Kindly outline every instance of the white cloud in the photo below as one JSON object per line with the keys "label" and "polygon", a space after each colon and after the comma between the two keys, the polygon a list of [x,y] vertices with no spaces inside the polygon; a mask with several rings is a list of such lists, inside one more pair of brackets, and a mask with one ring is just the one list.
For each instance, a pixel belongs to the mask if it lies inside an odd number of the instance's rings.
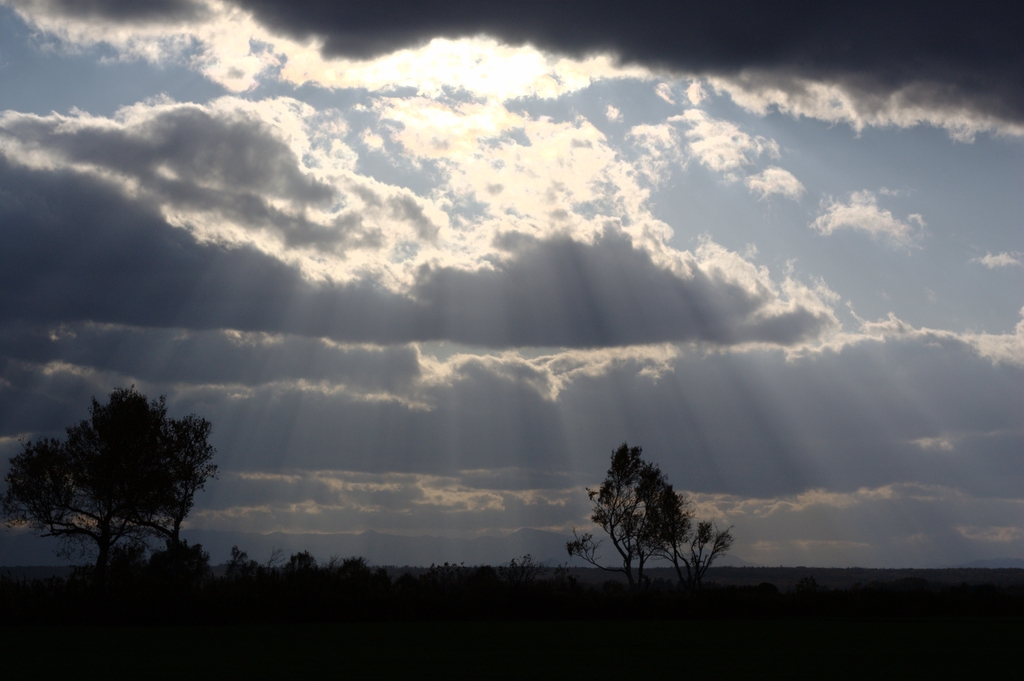
{"label": "white cloud", "polygon": [[609,121],[616,122],[621,122],[623,119],[623,115],[620,110],[613,106],[614,105],[608,104],[606,111],[606,117]]}
{"label": "white cloud", "polygon": [[660,124],[645,124],[632,127],[626,135],[641,152],[637,165],[639,170],[653,185],[658,186],[669,179],[670,169],[674,167],[685,167],[686,157],[681,146],[681,138],[677,127],[668,122]]}
{"label": "white cloud", "polygon": [[487,207],[487,213],[449,233],[447,262],[477,267],[481,256],[502,257],[494,246],[495,235],[512,231],[538,238],[547,238],[560,233],[589,243],[606,229],[609,219],[646,247],[656,251],[673,234],[668,225],[652,216],[647,205],[649,190],[639,185],[633,165],[622,159],[600,130],[584,118],[559,122],[546,117],[534,118],[510,111],[498,101],[455,103],[434,101],[423,98],[380,97],[374,107],[386,125],[381,127],[393,140],[400,143],[404,153],[415,161],[428,158],[445,169],[445,181],[432,195],[438,205],[450,209],[459,198],[471,198]]}
{"label": "white cloud", "polygon": [[910,84],[885,95],[860,90],[849,84],[833,83],[751,70],[747,70],[735,76],[707,78],[707,82],[719,93],[727,93],[739,106],[763,116],[772,110],[798,117],[807,117],[835,123],[846,123],[859,132],[866,127],[895,127],[908,128],[920,125],[928,125],[945,129],[954,140],[970,143],[980,131],[1013,136],[1024,136],[1024,125],[1000,119],[972,108],[965,104],[944,99],[941,88],[927,83]]}
{"label": "white cloud", "polygon": [[867,190],[851,193],[849,203],[843,203],[830,198],[821,202],[822,212],[810,226],[825,235],[829,235],[840,229],[851,229],[864,231],[876,238],[884,238],[896,245],[908,247],[914,244],[926,224],[920,214],[910,214],[905,221],[898,219],[888,210],[879,208],[875,194]]}
{"label": "white cloud", "polygon": [[181,13],[177,16],[162,16],[152,20],[114,22],[90,12],[71,14],[59,5],[48,0],[5,0],[5,4],[11,4],[23,19],[60,48],[71,50],[103,44],[114,48],[121,60],[143,60],[158,64],[183,62],[234,93],[254,88],[260,75],[281,65],[283,56],[268,48],[271,36],[247,13],[227,2],[211,0],[195,4],[196,11]]}
{"label": "white cloud", "polygon": [[701,81],[697,80],[691,81],[691,82],[686,91],[689,101],[695,106],[699,105],[706,97],[706,94],[703,89]]}
{"label": "white cloud", "polygon": [[[694,158],[714,171],[722,173],[728,181],[736,181],[741,177],[743,168],[752,164],[757,157],[765,153],[774,158],[779,157],[779,146],[775,141],[764,137],[750,135],[731,122],[714,118],[700,109],[689,109],[682,114],[671,116],[664,123],[639,125],[631,128],[627,136],[642,153],[637,162],[639,170],[656,186],[667,180],[672,167],[685,167],[689,158]],[[787,171],[772,165],[764,171],[745,180],[751,190],[764,196],[777,193],[796,199],[805,190],[800,182]]]}
{"label": "white cloud", "polygon": [[765,152],[774,158],[779,156],[779,145],[773,140],[758,136],[752,136],[740,130],[738,126],[730,122],[713,118],[703,111],[691,108],[681,115],[670,118],[669,122],[679,122],[688,125],[690,129],[685,132],[690,153],[711,169],[725,174],[728,179],[733,180],[738,179],[736,171],[742,167],[751,163],[753,159]]}
{"label": "white cloud", "polygon": [[949,452],[954,450],[954,443],[949,437],[943,436],[937,437],[925,437],[912,440],[911,443],[919,447],[923,450],[932,451],[936,450]]}
{"label": "white cloud", "polygon": [[994,255],[987,251],[985,256],[972,258],[969,262],[981,264],[990,269],[1015,266],[1018,267],[1024,267],[1024,261],[1021,252],[1002,252]]}
{"label": "white cloud", "polygon": [[665,83],[661,83],[655,88],[655,92],[658,97],[670,104],[676,105],[676,103],[672,95],[671,85]]}
{"label": "white cloud", "polygon": [[[1012,365],[1024,368],[1024,318],[1016,326],[1013,334],[991,334],[966,332],[958,336],[973,347],[980,355],[989,359],[994,363]],[[1024,317],[1024,307],[1020,314]]]}
{"label": "white cloud", "polygon": [[778,194],[796,201],[805,193],[805,188],[799,180],[789,172],[776,166],[770,166],[760,173],[747,177],[744,181],[752,193],[760,194],[763,199],[772,194]]}
{"label": "white cloud", "polygon": [[311,83],[330,88],[348,88],[363,87],[373,91],[385,91],[400,87],[414,87],[421,96],[438,97],[447,88],[464,89],[481,96],[502,100],[531,96],[549,98],[580,90],[601,79],[630,77],[646,79],[650,77],[648,70],[638,67],[620,67],[609,55],[597,55],[581,60],[549,56],[530,46],[511,47],[486,38],[470,38],[458,40],[436,39],[422,47],[402,50],[367,61],[323,58],[320,43],[297,44],[271,35],[269,39],[287,60],[279,74],[281,79],[297,84]]}
{"label": "white cloud", "polygon": [[[886,318],[875,321],[860,320],[860,330],[854,333],[841,332],[824,339],[818,349],[840,350],[845,346],[871,341],[884,341],[892,339],[905,339],[940,345],[950,343],[966,345],[979,355],[995,364],[1024,368],[1024,319],[1017,323],[1013,333],[991,334],[968,331],[958,332],[926,328],[916,328],[890,312]],[[806,352],[807,346],[793,350],[796,354]],[[1024,308],[1019,312],[1024,317]]]}

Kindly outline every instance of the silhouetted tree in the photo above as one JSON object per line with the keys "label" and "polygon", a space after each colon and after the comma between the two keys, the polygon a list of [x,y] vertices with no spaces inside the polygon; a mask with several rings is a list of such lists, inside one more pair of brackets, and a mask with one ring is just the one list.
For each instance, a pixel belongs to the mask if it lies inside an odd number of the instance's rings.
{"label": "silhouetted tree", "polygon": [[309,573],[315,571],[317,567],[317,560],[307,551],[303,551],[298,553],[293,554],[285,565],[284,570],[286,574],[298,574]]}
{"label": "silhouetted tree", "polygon": [[731,527],[719,531],[712,521],[698,521],[696,528],[692,526],[693,514],[691,501],[682,493],[675,492],[666,479],[657,493],[656,513],[659,532],[659,545],[655,552],[660,557],[668,559],[675,568],[680,586],[691,591],[700,589],[703,578],[707,570],[717,558],[729,550],[733,542]]}
{"label": "silhouetted tree", "polygon": [[[700,521],[692,532],[667,540],[662,554],[672,561],[681,585],[691,591],[700,590],[705,573],[715,560],[729,550],[733,543],[730,527],[720,531],[712,521]],[[685,578],[682,572],[685,566]]]}
{"label": "silhouetted tree", "polygon": [[231,550],[231,555],[227,564],[225,576],[230,579],[255,577],[260,568],[259,562],[249,558],[247,552],[240,550],[236,544]]}
{"label": "silhouetted tree", "polygon": [[[691,580],[690,566],[688,549],[691,532],[693,513],[690,500],[684,494],[675,492],[671,485],[666,482],[657,495],[657,508],[659,532],[659,545],[656,552],[659,556],[670,560],[675,568],[680,586],[689,587]],[[684,579],[682,571],[684,565],[688,576]]]}
{"label": "silhouetted tree", "polygon": [[154,552],[150,555],[148,567],[151,574],[162,581],[176,581],[179,585],[193,587],[199,585],[212,576],[209,561],[209,553],[204,550],[201,544],[189,545],[186,539],[175,544],[169,542],[166,549]]}
{"label": "silhouetted tree", "polygon": [[164,397],[150,402],[133,388],[114,389],[107,404],[92,400],[89,419],[67,428],[67,440],[45,439],[23,443],[23,452],[11,458],[6,480],[7,488],[0,501],[6,523],[10,526],[25,525],[63,542],[62,551],[66,555],[93,545],[97,551],[95,577],[102,585],[113,548],[126,542],[140,545],[155,534],[167,537],[170,545],[178,546],[180,525],[191,508],[194,494],[217,469],[208,462],[215,451],[206,442],[210,427],[205,420],[192,416],[177,420],[167,418]]}
{"label": "silhouetted tree", "polygon": [[[180,534],[181,525],[193,507],[195,494],[204,488],[207,480],[217,476],[217,466],[210,461],[217,450],[207,442],[212,426],[208,421],[193,414],[179,419],[167,419],[163,409],[163,434],[164,444],[161,464],[165,479],[160,483],[158,512],[148,526],[167,539],[169,549],[179,547],[181,543]],[[160,397],[159,405],[163,408],[164,397]]]}
{"label": "silhouetted tree", "polygon": [[[699,589],[706,571],[716,559],[729,550],[733,542],[730,527],[720,531],[711,521],[700,521],[694,529],[692,525],[693,514],[691,501],[683,494],[675,491],[657,465],[642,459],[642,449],[623,443],[612,455],[612,463],[601,486],[595,489],[585,488],[593,506],[591,519],[606,532],[622,560],[622,567],[607,567],[600,564],[596,553],[600,545],[590,533],[577,534],[574,528],[574,540],[567,542],[569,556],[577,556],[599,568],[625,574],[632,589],[645,585],[644,568],[649,559],[656,556],[671,561],[676,570],[680,585],[692,591]],[[634,561],[636,565],[636,580],[633,576]]]}
{"label": "silhouetted tree", "polygon": [[530,585],[546,568],[544,564],[534,562],[530,553],[518,558],[510,559],[508,566],[500,566],[497,573],[507,585],[513,588],[522,588]]}
{"label": "silhouetted tree", "polygon": [[[610,567],[600,564],[597,554],[601,541],[595,541],[591,533],[578,534],[574,528],[574,540],[567,542],[566,547],[570,557],[576,556],[603,570],[623,573],[634,590],[644,584],[643,570],[647,561],[661,549],[663,532],[659,520],[659,503],[667,482],[657,465],[643,460],[641,447],[630,447],[625,442],[611,455],[611,465],[603,482],[598,488],[585,488],[593,505],[591,520],[606,532],[622,561],[621,567]],[[634,564],[637,572],[634,578]]]}
{"label": "silhouetted tree", "polygon": [[284,561],[284,554],[283,549],[272,547],[271,553],[266,564],[266,567],[271,570],[277,569]]}
{"label": "silhouetted tree", "polygon": [[821,589],[814,577],[809,575],[802,578],[798,581],[794,588],[794,592],[800,594],[813,594],[818,593]]}
{"label": "silhouetted tree", "polygon": [[432,564],[427,572],[421,576],[421,582],[445,595],[450,595],[464,584],[472,571],[462,563],[458,564],[446,562],[442,565]]}
{"label": "silhouetted tree", "polygon": [[355,556],[350,557],[343,560],[340,557],[332,555],[326,567],[328,572],[346,580],[367,580],[374,574],[364,558]]}

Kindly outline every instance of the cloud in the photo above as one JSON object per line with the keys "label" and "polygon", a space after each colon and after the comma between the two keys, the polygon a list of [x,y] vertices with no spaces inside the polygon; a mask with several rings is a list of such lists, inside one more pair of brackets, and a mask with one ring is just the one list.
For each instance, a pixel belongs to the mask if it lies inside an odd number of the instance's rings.
{"label": "cloud", "polygon": [[[682,114],[671,116],[662,124],[641,124],[630,129],[628,136],[642,153],[638,163],[639,168],[652,184],[658,185],[667,179],[673,166],[685,167],[688,158],[695,158],[710,169],[723,174],[729,182],[739,179],[739,171],[765,152],[774,158],[779,156],[779,145],[773,140],[744,133],[735,123],[714,118],[700,109],[690,109]],[[787,172],[775,168],[771,178],[777,186],[785,181],[780,174]]]}
{"label": "cloud", "polygon": [[972,495],[954,487],[910,483],[858,489],[847,493],[817,488],[795,495],[771,498],[750,498],[726,495],[694,495],[700,513],[737,526],[734,553],[749,561],[765,565],[792,564],[799,565],[885,567],[944,567],[976,560],[979,556],[1004,557],[999,551],[1018,551],[1024,544],[1021,524],[1023,507],[1016,499]]}
{"label": "cloud", "polygon": [[761,198],[766,198],[770,195],[777,194],[793,200],[798,200],[805,193],[805,188],[799,180],[789,172],[776,166],[770,166],[760,173],[745,178],[744,182],[749,188],[752,193],[760,194]]}
{"label": "cloud", "polygon": [[156,207],[170,223],[192,231],[202,239],[232,244],[247,244],[307,267],[319,267],[318,275],[345,276],[324,254],[349,258],[354,251],[375,252],[392,245],[405,234],[428,242],[436,237],[443,215],[425,208],[411,192],[371,181],[354,173],[355,154],[335,137],[347,131],[340,118],[324,123],[310,106],[286,98],[250,103],[229,96],[201,106],[160,100],[123,108],[113,119],[82,114],[41,116],[7,111],[0,116],[0,148],[8,158],[35,169],[67,168],[102,179],[139,202]]}
{"label": "cloud", "polygon": [[[925,336],[862,340],[831,350],[788,358],[781,352],[754,348],[741,353],[704,353],[698,345],[660,345],[612,349],[493,352],[459,347],[443,355],[427,348],[335,347],[328,343],[290,336],[271,338],[223,333],[180,333],[87,327],[66,327],[77,336],[48,342],[42,329],[1,338],[0,436],[56,431],[80,418],[91,395],[105,395],[112,386],[133,384],[148,394],[168,393],[174,413],[201,412],[215,424],[224,469],[273,473],[282,467],[454,475],[456,471],[516,467],[537,472],[569,472],[574,485],[594,484],[606,466],[608,451],[624,439],[643,446],[679,487],[696,493],[767,497],[793,495],[820,488],[839,493],[900,483],[947,486],[978,496],[1015,495],[1022,481],[1019,457],[1024,387],[1020,366],[994,365],[966,341]],[[194,367],[192,358],[209,356]]]}
{"label": "cloud", "polygon": [[[726,523],[740,515],[752,557],[874,559],[906,546],[945,541],[953,553],[1000,545],[1024,524],[1008,499],[1019,495],[1024,324],[999,334],[917,328],[894,315],[843,327],[834,308],[840,297],[821,279],[753,263],[754,249],[736,253],[750,210],[775,223],[799,207],[757,207],[751,196],[713,217],[724,246],[697,235],[715,197],[699,195],[709,173],[681,175],[690,159],[759,197],[803,198],[806,188],[785,169],[777,142],[717,116],[725,94],[754,114],[781,112],[853,127],[938,125],[965,142],[983,130],[1012,134],[1020,125],[1016,66],[1002,54],[996,67],[952,38],[930,53],[916,24],[884,60],[853,39],[838,53],[831,38],[874,36],[875,24],[802,34],[818,13],[733,40],[749,17],[705,29],[701,43],[683,40],[694,26],[625,18],[647,32],[664,25],[673,38],[642,45],[605,20],[627,10],[594,6],[575,36],[561,34],[562,4],[487,25],[496,7],[467,8],[467,19],[413,7],[385,27],[373,6],[344,26],[332,15],[314,25],[301,2],[256,12],[222,2],[51,2],[14,2],[41,49],[78,53],[77,63],[133,59],[190,68],[234,91],[308,83],[299,96],[337,103],[341,111],[253,93],[191,105],[157,97],[109,115],[2,113],[0,126],[0,450],[15,452],[19,435],[58,434],[115,385],[136,385],[151,395],[167,394],[175,414],[196,411],[214,421],[225,484],[199,511],[208,523],[252,529],[387,529],[417,533],[451,522],[470,533],[586,523],[585,485],[599,481],[610,449],[624,439],[643,445],[678,485],[699,497],[702,510]],[[800,239],[856,228],[904,249],[919,244],[926,229],[921,215],[896,215],[882,207],[896,195],[885,189],[825,199]],[[1007,251],[972,259],[988,268],[1020,266],[1020,253]],[[876,532],[887,516],[907,519],[889,535]],[[937,561],[941,549],[897,554]],[[762,243],[767,263],[786,255]],[[722,11],[696,7],[696,21]],[[943,504],[971,510],[942,516]],[[592,87],[612,77],[634,81]]]}
{"label": "cloud", "polygon": [[866,325],[862,333],[833,348],[793,355],[759,347],[725,353],[697,344],[668,344],[582,350],[500,351],[434,344],[419,346],[344,345],[300,336],[87,324],[5,323],[0,338],[0,438],[48,435],[83,417],[90,396],[104,397],[113,386],[134,384],[149,395],[167,393],[172,414],[199,412],[214,423],[214,441],[225,477],[205,494],[193,518],[198,526],[253,530],[353,531],[363,529],[422,532],[438,526],[474,533],[530,527],[565,528],[586,523],[585,486],[600,481],[610,450],[623,439],[642,446],[678,487],[694,494],[702,514],[737,526],[741,558],[769,562],[833,561],[838,564],[954,563],[992,543],[959,534],[960,525],[979,537],[990,528],[1021,527],[1019,501],[1024,385],[1020,364],[995,364],[969,336],[919,330],[892,319]]}
{"label": "cloud", "polygon": [[26,13],[52,17],[70,17],[82,19],[101,19],[107,21],[121,23],[139,23],[198,18],[206,14],[206,4],[192,0],[148,0],[144,2],[135,2],[131,0],[7,0],[6,3]]}
{"label": "cloud", "polygon": [[446,91],[463,90],[500,101],[524,97],[553,98],[581,90],[600,80],[630,77],[645,79],[652,77],[645,69],[618,65],[612,56],[598,54],[579,59],[553,57],[529,45],[509,46],[489,38],[476,37],[453,40],[438,38],[368,60],[354,59],[325,55],[320,41],[292,43],[275,35],[267,35],[282,65],[276,77],[295,84],[311,83],[326,88],[365,88],[372,91],[391,91],[397,88],[413,88],[423,97],[442,98]]}
{"label": "cloud", "polygon": [[283,4],[272,0],[137,3],[4,0],[37,28],[72,45],[110,44],[127,57],[157,61],[186,60],[210,78],[237,92],[253,87],[261,77],[279,77],[294,83],[313,82],[328,87],[366,87],[376,90],[409,85],[432,97],[441,93],[437,72],[445,71],[447,84],[496,97],[553,96],[584,87],[599,78],[629,76],[653,79],[658,72],[701,76],[752,111],[777,110],[849,124],[858,130],[867,125],[934,125],[947,129],[954,138],[969,141],[980,131],[1024,135],[1024,97],[1006,94],[1023,92],[1019,52],[1020,19],[1002,3],[984,3],[969,13],[918,4],[815,8],[813,12],[781,13],[755,2],[736,8],[632,4],[628,6],[537,2],[513,12],[496,4],[459,2],[436,7],[396,0],[354,10],[303,0]]}
{"label": "cloud", "polygon": [[778,145],[775,141],[758,136],[751,136],[743,132],[734,124],[727,121],[712,118],[706,112],[696,109],[689,109],[684,114],[668,119],[689,125],[690,129],[685,132],[690,153],[711,169],[725,174],[727,178],[736,179],[735,171],[751,163],[753,158],[765,153],[777,158],[779,154]]}
{"label": "cloud", "polygon": [[700,81],[698,80],[693,80],[686,89],[687,96],[691,104],[697,107],[707,96]]}
{"label": "cloud", "polygon": [[258,85],[258,78],[281,67],[281,57],[267,48],[266,33],[249,14],[218,0],[158,0],[154,2],[132,2],[113,0],[3,0],[3,4],[11,6],[51,49],[77,51],[103,45],[113,48],[120,60],[143,60],[159,64],[181,64],[188,65],[229,90],[237,92],[249,90]]}
{"label": "cloud", "polygon": [[80,321],[202,329],[219,328],[330,337],[338,341],[392,343],[419,340],[447,340],[482,345],[594,346],[689,340],[728,345],[755,342],[792,345],[834,329],[837,322],[830,307],[812,290],[788,280],[779,286],[766,271],[709,242],[695,253],[675,253],[675,265],[661,265],[614,228],[590,245],[563,238],[542,240],[506,238],[506,258],[477,270],[420,266],[408,294],[387,291],[371,279],[356,279],[347,284],[311,281],[287,264],[247,246],[198,241],[187,232],[170,226],[148,206],[129,200],[98,181],[70,173],[20,169],[8,166],[0,168],[5,190],[0,196],[0,214],[9,226],[0,237],[12,266],[4,268],[0,318],[59,324]]}
{"label": "cloud", "polygon": [[[435,532],[465,529],[475,534],[518,530],[523,524],[568,530],[586,504],[574,488],[529,486],[534,485],[565,485],[570,481],[563,475],[540,475],[528,470],[507,468],[484,471],[461,471],[445,476],[411,473],[372,473],[338,470],[293,470],[279,474],[239,472],[222,474],[216,499],[190,517],[190,527],[223,530],[305,532],[331,532],[342,526],[347,531]],[[264,500],[254,505],[253,499]]]}
{"label": "cloud", "polygon": [[631,127],[626,136],[641,153],[637,163],[638,169],[649,182],[656,186],[666,181],[670,176],[671,170],[674,166],[685,167],[687,158],[683,151],[680,134],[676,126],[668,122],[659,124],[643,124]]}
{"label": "cloud", "polygon": [[1021,253],[1017,252],[1003,252],[994,255],[987,251],[985,256],[972,258],[969,262],[981,264],[990,269],[1015,266],[1020,267],[1024,267],[1024,262],[1021,258]]}
{"label": "cloud", "polygon": [[735,75],[710,77],[708,81],[716,92],[728,94],[734,102],[747,110],[763,116],[773,110],[794,116],[848,124],[859,133],[867,127],[892,127],[909,128],[921,125],[928,125],[945,129],[952,139],[962,142],[972,142],[978,133],[989,132],[1013,136],[1024,136],[1024,122],[1018,113],[1011,114],[989,94],[977,100],[960,89],[947,84],[931,82],[912,82],[897,86],[879,83],[869,78],[858,77],[824,80],[781,72],[745,70]]}
{"label": "cloud", "polygon": [[1003,544],[1017,544],[1024,540],[1024,528],[1012,526],[992,526],[986,527],[958,526],[958,531],[966,538],[973,540],[985,542],[991,542]]}
{"label": "cloud", "polygon": [[830,198],[821,202],[822,213],[809,226],[824,235],[830,235],[841,229],[851,229],[865,231],[874,238],[884,239],[897,246],[910,247],[920,236],[920,231],[926,224],[920,214],[910,214],[906,221],[895,218],[891,211],[879,208],[875,194],[869,190],[851,192],[849,203],[843,203]]}
{"label": "cloud", "polygon": [[414,291],[415,298],[427,307],[443,311],[445,326],[460,330],[461,342],[490,345],[497,334],[513,346],[608,346],[667,341],[699,340],[720,344],[763,342],[789,345],[820,335],[835,326],[835,318],[826,304],[806,288],[790,296],[736,254],[709,243],[679,263],[684,270],[676,274],[655,266],[648,254],[634,248],[629,241],[609,231],[591,247],[560,239],[521,246],[508,264],[490,271],[433,270],[423,277]]}
{"label": "cloud", "polygon": [[265,80],[279,80],[297,85],[309,83],[328,88],[364,88],[375,92],[411,87],[424,96],[440,97],[453,87],[504,100],[515,97],[555,97],[584,88],[599,79],[628,77],[650,78],[646,68],[617,65],[612,55],[596,54],[577,59],[553,57],[529,45],[507,46],[491,38],[475,36],[459,40],[427,39],[370,60],[325,54],[321,37],[289,37],[285,32],[260,24],[248,11],[221,0],[143,3],[141,9],[117,1],[81,3],[58,0],[4,0],[53,47],[74,50],[102,45],[115,49],[122,60],[140,59],[159,64],[185,64],[232,92],[250,91]]}
{"label": "cloud", "polygon": [[[878,2],[850,7],[839,5],[787,14],[757,2],[737,6],[644,4],[530,3],[513,10],[500,5],[460,2],[429,8],[396,0],[357,10],[339,9],[311,0],[282,4],[265,0],[240,0],[265,25],[298,38],[321,36],[324,53],[366,58],[425,43],[439,36],[454,39],[486,34],[512,45],[531,44],[557,53],[581,56],[601,52],[616,54],[622,61],[685,72],[752,80],[751,74],[770,74],[781,89],[840,83],[863,120],[873,109],[894,120],[917,111],[918,120],[962,131],[976,125],[1024,131],[1024,96],[1006,94],[1024,92],[1020,60],[1007,55],[1019,55],[1020,18],[1002,3],[983,3],[969,12],[912,2],[895,6]],[[959,125],[953,121],[958,111],[963,119]]]}
{"label": "cloud", "polygon": [[[0,238],[12,266],[3,268],[0,315],[4,320],[55,323],[83,321],[197,329],[230,328],[245,331],[281,332],[293,327],[311,331],[339,313],[344,318],[347,305],[365,309],[387,302],[402,307],[400,300],[368,285],[345,286],[312,282],[294,268],[250,246],[212,241],[201,242],[186,230],[172,226],[147,202],[133,201],[105,182],[68,171],[48,172],[15,167],[0,160],[0,214],[5,225]],[[363,329],[371,336],[382,330]],[[404,314],[414,309],[410,302]]]}
{"label": "cloud", "polygon": [[[667,246],[672,230],[652,216],[633,172],[595,127],[582,119],[561,123],[514,114],[495,102],[444,103],[416,98],[386,98],[375,103],[385,131],[406,160],[436,162],[446,173],[428,198],[359,174],[353,152],[342,141],[349,130],[344,118],[286,98],[254,102],[226,96],[203,106],[156,100],[121,109],[115,116],[0,114],[0,149],[7,159],[11,190],[0,207],[16,226],[3,234],[9,253],[22,253],[25,266],[41,257],[47,265],[19,274],[38,298],[9,296],[0,310],[7,318],[283,333],[329,337],[337,341],[392,343],[438,340],[503,347],[519,345],[588,347],[690,340],[725,345],[752,343],[795,345],[831,332],[838,324],[826,298],[789,278],[777,283],[769,273],[708,241],[693,253]],[[700,114],[690,143],[715,167],[730,168],[768,145]],[[263,253],[277,289],[262,300],[231,301],[211,292],[186,302],[181,291],[204,291],[214,282],[241,297],[266,286],[236,265]],[[105,262],[141,263],[146,253],[147,266],[103,269]],[[216,263],[223,269],[197,277],[186,273]],[[80,196],[103,187],[104,205]],[[31,200],[48,205],[43,228]]]}
{"label": "cloud", "polygon": [[668,83],[661,83],[655,88],[655,92],[658,97],[669,104],[675,105],[676,103],[673,97],[671,87]]}
{"label": "cloud", "polygon": [[0,332],[0,354],[10,360],[51,367],[53,371],[74,371],[76,367],[129,378],[138,382],[182,385],[197,384],[231,386],[240,390],[278,382],[301,383],[311,388],[344,390],[353,395],[406,395],[410,386],[421,378],[420,358],[415,347],[404,345],[386,346],[342,345],[319,338],[221,330],[191,331],[180,329],[146,328],[89,322],[57,325],[8,324]]}
{"label": "cloud", "polygon": [[955,447],[953,442],[947,437],[939,436],[941,437],[931,437],[917,438],[911,442],[918,446],[923,450],[953,451]]}
{"label": "cloud", "polygon": [[[949,331],[926,328],[916,328],[900,319],[894,314],[890,312],[886,318],[875,321],[861,320],[861,327],[858,334],[839,334],[824,343],[823,347],[838,347],[848,343],[857,343],[871,340],[910,339],[936,345],[961,344],[971,348],[981,357],[988,359],[995,365],[1024,367],[1024,318],[1017,323],[1013,333],[992,334],[969,331],[958,333]],[[1024,317],[1024,307],[1020,313]]]}

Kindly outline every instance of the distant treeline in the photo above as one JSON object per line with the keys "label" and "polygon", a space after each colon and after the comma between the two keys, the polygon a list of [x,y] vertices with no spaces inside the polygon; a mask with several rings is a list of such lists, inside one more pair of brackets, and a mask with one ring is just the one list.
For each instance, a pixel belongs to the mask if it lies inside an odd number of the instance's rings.
{"label": "distant treeline", "polygon": [[907,578],[829,590],[810,576],[802,578],[793,588],[783,592],[770,582],[746,586],[708,584],[698,592],[686,592],[667,580],[655,580],[636,592],[613,580],[600,585],[582,583],[564,568],[546,569],[526,557],[496,568],[443,564],[415,574],[390,575],[384,568],[370,568],[362,558],[334,559],[322,565],[305,552],[259,564],[236,550],[223,575],[213,576],[200,551],[193,553],[197,560],[173,566],[131,555],[116,556],[102,588],[84,568],[65,578],[31,579],[0,578],[0,613],[5,624],[193,624],[336,622],[394,620],[483,619],[528,620],[838,617],[872,618],[1017,617],[1024,615],[1024,585],[980,585],[938,586],[921,579]]}

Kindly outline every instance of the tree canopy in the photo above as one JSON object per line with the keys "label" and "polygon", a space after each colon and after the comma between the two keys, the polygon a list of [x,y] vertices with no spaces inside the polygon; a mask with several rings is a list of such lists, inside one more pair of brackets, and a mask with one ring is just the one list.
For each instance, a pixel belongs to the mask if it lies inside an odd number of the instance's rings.
{"label": "tree canopy", "polygon": [[114,389],[106,405],[93,398],[89,418],[67,428],[67,439],[46,438],[23,443],[23,451],[10,459],[6,491],[0,498],[0,506],[8,526],[28,526],[44,535],[61,539],[64,554],[95,548],[97,580],[102,581],[113,549],[120,544],[140,544],[155,536],[165,538],[170,552],[181,548],[180,527],[194,504],[194,496],[218,470],[211,460],[216,451],[208,442],[211,423],[193,414],[177,420],[168,417],[164,397],[150,401],[133,387]]}

